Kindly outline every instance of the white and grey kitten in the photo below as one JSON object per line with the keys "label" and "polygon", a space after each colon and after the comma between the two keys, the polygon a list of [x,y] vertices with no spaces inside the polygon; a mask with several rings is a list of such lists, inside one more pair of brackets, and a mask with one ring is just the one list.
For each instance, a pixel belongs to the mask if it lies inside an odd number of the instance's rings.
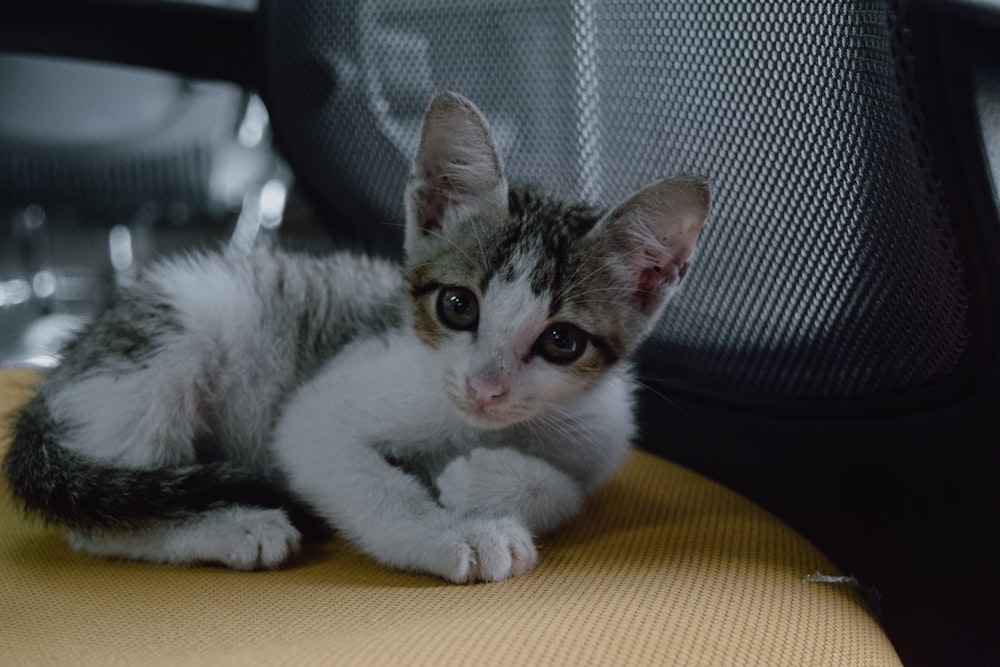
{"label": "white and grey kitten", "polygon": [[171,563],[215,562],[241,569],[276,567],[296,552],[309,517],[338,531],[381,563],[459,582],[500,580],[524,573],[537,562],[533,537],[566,521],[619,464],[634,435],[630,355],[649,332],[685,274],[709,205],[708,186],[696,177],[669,178],[644,187],[608,213],[509,187],[487,122],[472,104],[455,93],[437,95],[426,113],[406,198],[405,264],[401,265],[342,253],[320,259],[268,251],[239,257],[205,253],[157,265],[65,349],[64,360],[18,417],[3,470],[24,507],[66,527],[70,544],[87,553]]}

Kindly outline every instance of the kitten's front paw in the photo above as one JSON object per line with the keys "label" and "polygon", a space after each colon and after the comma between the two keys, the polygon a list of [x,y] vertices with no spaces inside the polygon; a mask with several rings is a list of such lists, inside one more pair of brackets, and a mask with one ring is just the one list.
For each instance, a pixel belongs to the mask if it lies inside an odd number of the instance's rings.
{"label": "kitten's front paw", "polygon": [[470,579],[474,581],[499,581],[522,575],[532,569],[537,562],[537,551],[529,531],[514,519],[500,519],[491,521],[481,529],[474,530],[468,537],[469,541],[476,553],[476,559],[470,568]]}
{"label": "kitten's front paw", "polygon": [[301,534],[291,523],[283,511],[275,509],[253,509],[239,508],[233,510],[228,520],[220,521],[214,536],[217,547],[217,557],[212,559],[238,570],[274,569],[300,550]]}
{"label": "kitten's front paw", "polygon": [[455,583],[496,582],[522,575],[532,569],[537,562],[537,552],[528,530],[514,519],[469,520],[464,529],[465,543],[450,551],[451,564],[444,576]]}

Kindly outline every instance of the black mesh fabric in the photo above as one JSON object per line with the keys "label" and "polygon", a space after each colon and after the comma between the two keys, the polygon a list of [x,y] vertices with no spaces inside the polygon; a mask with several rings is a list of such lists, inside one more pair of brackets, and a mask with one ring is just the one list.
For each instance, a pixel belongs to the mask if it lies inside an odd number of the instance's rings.
{"label": "black mesh fabric", "polygon": [[423,109],[436,89],[454,89],[473,99],[491,119],[512,178],[537,182],[557,193],[610,205],[647,181],[676,172],[702,173],[713,182],[713,211],[685,289],[671,305],[649,349],[657,380],[720,396],[813,399],[867,397],[928,385],[956,372],[970,340],[970,304],[958,246],[920,132],[905,14],[894,2],[788,3],[780,0],[744,2],[528,1],[389,0],[385,1],[266,3],[270,28],[268,103],[285,151],[314,191],[334,202],[358,197],[371,203],[383,223],[402,222],[401,196]]}

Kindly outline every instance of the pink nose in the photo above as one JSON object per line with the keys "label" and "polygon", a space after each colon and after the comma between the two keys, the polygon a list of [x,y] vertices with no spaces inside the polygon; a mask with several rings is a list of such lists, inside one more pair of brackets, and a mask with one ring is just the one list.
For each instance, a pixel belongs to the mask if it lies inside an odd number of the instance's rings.
{"label": "pink nose", "polygon": [[478,406],[484,406],[499,402],[508,392],[508,387],[502,380],[481,376],[467,378],[466,385],[468,395]]}

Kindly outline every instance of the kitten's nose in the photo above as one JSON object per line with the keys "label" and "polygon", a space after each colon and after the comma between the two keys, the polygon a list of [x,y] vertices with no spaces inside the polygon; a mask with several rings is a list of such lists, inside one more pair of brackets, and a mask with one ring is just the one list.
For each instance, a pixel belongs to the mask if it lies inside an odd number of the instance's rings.
{"label": "kitten's nose", "polygon": [[508,391],[507,385],[500,379],[487,376],[478,375],[471,378],[467,378],[466,385],[468,396],[480,407],[498,402]]}

